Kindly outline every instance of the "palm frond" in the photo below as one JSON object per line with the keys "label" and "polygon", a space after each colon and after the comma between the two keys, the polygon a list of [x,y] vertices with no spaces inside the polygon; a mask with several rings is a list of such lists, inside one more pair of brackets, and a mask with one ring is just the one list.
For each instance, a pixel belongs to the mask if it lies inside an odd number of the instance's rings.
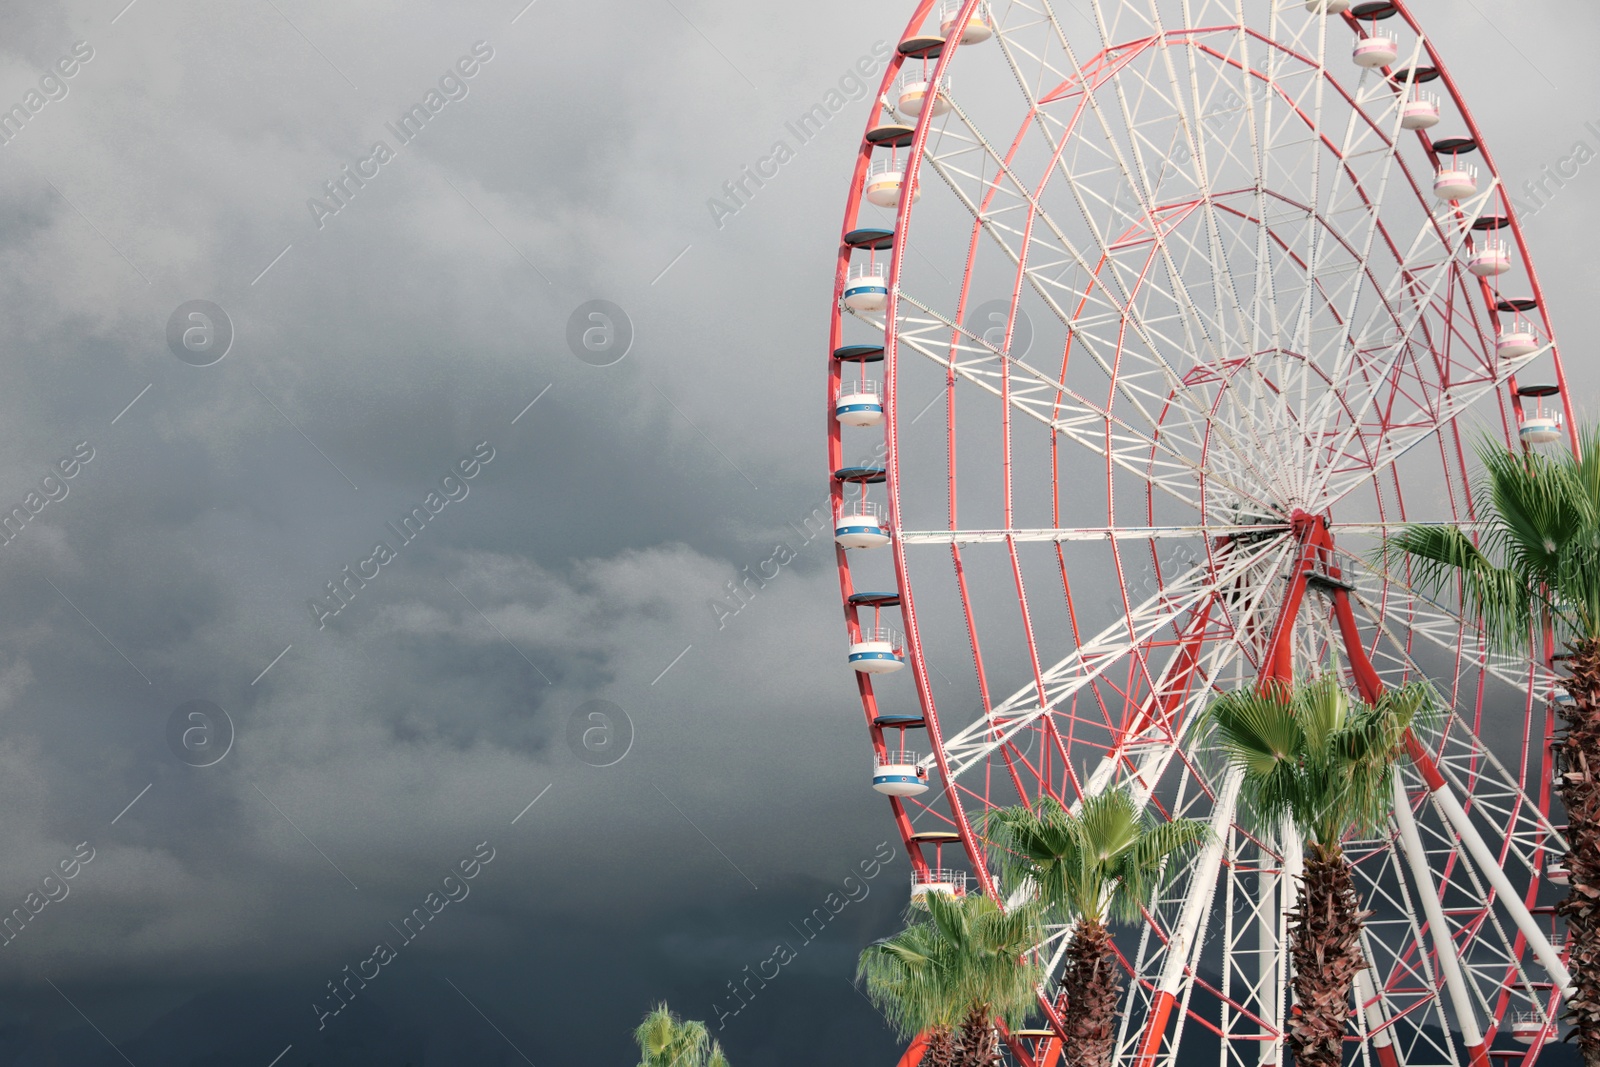
{"label": "palm frond", "polygon": [[706,1067],[707,1049],[721,1051],[711,1039],[704,1023],[694,1020],[680,1020],[663,1001],[648,1013],[633,1034],[642,1054],[639,1067]]}
{"label": "palm frond", "polygon": [[932,1028],[954,1026],[975,1007],[1014,1026],[1022,1023],[1036,1006],[1035,991],[1042,978],[1042,962],[1023,958],[1044,939],[1042,905],[1031,901],[1006,910],[983,896],[954,897],[931,893],[926,900],[926,917],[917,919],[897,934],[870,945],[860,958],[857,974],[869,997],[904,1038]]}
{"label": "palm frond", "polygon": [[[1392,805],[1391,779],[1395,763],[1403,757],[1406,732],[1414,723],[1433,715],[1436,704],[1433,688],[1423,681],[1385,693],[1374,705],[1352,699],[1342,688],[1336,674],[1330,671],[1297,687],[1223,694],[1208,711],[1204,719],[1214,728],[1213,739],[1226,760],[1241,772],[1241,797],[1260,825],[1275,826],[1286,817],[1308,838],[1335,850],[1346,833],[1374,831],[1384,823]],[[1260,752],[1271,747],[1275,758],[1265,761]]]}
{"label": "palm frond", "polygon": [[1457,526],[1409,525],[1384,541],[1384,549],[1400,553],[1407,559],[1409,583],[1429,597],[1440,597],[1448,586],[1458,583],[1465,612],[1479,619],[1490,642],[1503,651],[1522,647],[1528,640],[1536,597],[1527,577],[1507,567],[1496,566]]}
{"label": "palm frond", "polygon": [[1154,825],[1142,815],[1128,788],[1122,786],[1085,798],[1074,814],[1049,797],[1042,799],[1033,809],[1009,808],[994,812],[986,828],[991,841],[1001,849],[1000,862],[1017,881],[1031,879],[1038,887],[1042,902],[1065,919],[1102,922],[1108,913],[1127,920],[1137,916],[1140,905],[1148,900],[1165,857],[1209,835],[1208,827],[1185,820]]}
{"label": "palm frond", "polygon": [[1141,905],[1153,898],[1158,878],[1168,863],[1189,853],[1212,838],[1211,827],[1198,820],[1180,818],[1161,822],[1149,821],[1142,827],[1138,837],[1118,858],[1114,869],[1118,880],[1111,904],[1111,912],[1117,918],[1130,923],[1138,919]]}
{"label": "palm frond", "polygon": [[1483,474],[1474,485],[1482,519],[1472,537],[1454,527],[1408,525],[1384,541],[1378,555],[1399,554],[1408,568],[1408,579],[1430,597],[1458,588],[1464,609],[1479,619],[1492,644],[1502,651],[1525,649],[1538,623],[1548,616],[1559,639],[1600,637],[1600,454],[1600,427],[1584,428],[1580,454],[1508,451],[1501,442],[1485,436],[1476,449]]}

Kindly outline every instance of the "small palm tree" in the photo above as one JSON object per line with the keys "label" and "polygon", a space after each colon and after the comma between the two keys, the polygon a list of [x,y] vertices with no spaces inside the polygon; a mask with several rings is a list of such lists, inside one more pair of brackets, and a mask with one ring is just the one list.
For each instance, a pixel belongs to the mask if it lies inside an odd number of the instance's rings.
{"label": "small palm tree", "polygon": [[711,1038],[704,1023],[694,1020],[681,1020],[662,1001],[648,1014],[633,1033],[641,1053],[640,1067],[729,1067],[718,1042]]}
{"label": "small palm tree", "polygon": [[1411,581],[1426,593],[1437,594],[1449,587],[1458,587],[1465,610],[1479,618],[1492,644],[1504,651],[1528,650],[1535,626],[1548,618],[1558,639],[1567,643],[1569,676],[1563,684],[1574,700],[1560,711],[1567,731],[1564,743],[1571,771],[1556,784],[1567,813],[1569,889],[1556,911],[1567,920],[1570,970],[1574,989],[1566,1008],[1587,1067],[1600,1067],[1600,772],[1600,634],[1600,431],[1591,426],[1582,433],[1579,455],[1514,454],[1486,439],[1477,450],[1486,475],[1476,497],[1488,504],[1475,541],[1457,527],[1407,526],[1386,541],[1384,549],[1398,551],[1409,566]]}
{"label": "small palm tree", "polygon": [[1044,797],[1032,810],[1016,807],[992,813],[986,831],[991,842],[1004,850],[1003,862],[1020,878],[1032,880],[1041,899],[1052,912],[1075,925],[1067,949],[1062,985],[1065,998],[1063,1013],[1068,1042],[1063,1051],[1069,1067],[1106,1067],[1111,1061],[1121,980],[1108,923],[1112,919],[1134,920],[1150,895],[1165,860],[1188,851],[1211,835],[1205,824],[1185,818],[1159,823],[1141,812],[1126,787],[1087,797],[1073,814],[1051,797]]}
{"label": "small palm tree", "polygon": [[1366,965],[1359,941],[1364,917],[1341,842],[1348,833],[1377,832],[1391,812],[1393,766],[1403,753],[1405,734],[1417,717],[1433,707],[1433,689],[1423,682],[1386,692],[1374,705],[1352,700],[1331,673],[1294,688],[1279,683],[1225,694],[1212,704],[1196,726],[1214,725],[1216,742],[1232,767],[1242,774],[1240,792],[1245,805],[1262,826],[1277,828],[1290,821],[1303,840],[1304,864],[1298,907],[1288,915],[1294,993],[1300,1010],[1288,1021],[1287,1036],[1297,1067],[1339,1067],[1352,980]]}
{"label": "small palm tree", "polygon": [[1040,907],[1030,902],[1005,910],[983,896],[951,897],[934,893],[925,898],[927,914],[893,936],[873,943],[861,955],[857,975],[868,995],[903,1039],[926,1034],[925,1067],[991,1067],[1002,1062],[993,1020],[999,1018],[1011,1029],[1023,1023],[1034,1008],[1043,965],[1024,957],[1044,939]]}
{"label": "small palm tree", "polygon": [[872,943],[861,953],[856,980],[864,982],[870,1000],[882,1012],[899,1037],[907,1039],[922,1035],[926,1041],[922,1067],[953,1067],[955,1060],[955,1029],[963,1006],[945,958],[949,951],[936,927],[927,922],[914,923],[892,936]]}

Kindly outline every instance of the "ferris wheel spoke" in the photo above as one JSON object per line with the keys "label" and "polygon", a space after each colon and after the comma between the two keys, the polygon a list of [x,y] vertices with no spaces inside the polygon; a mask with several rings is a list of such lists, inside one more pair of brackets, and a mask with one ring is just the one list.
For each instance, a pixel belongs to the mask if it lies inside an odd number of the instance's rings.
{"label": "ferris wheel spoke", "polygon": [[[1210,271],[1214,290],[1212,300],[1218,312],[1214,331],[1221,335],[1247,329],[1251,337],[1249,351],[1259,351],[1260,317],[1246,314],[1234,279],[1242,271]],[[1213,262],[1226,263],[1235,261],[1227,252],[1217,208],[1207,175],[1206,142],[1198,142],[1195,164],[1198,173],[1197,190],[1205,217],[1208,246],[1200,251]],[[1183,284],[1183,272],[1172,255],[1171,238],[1157,230],[1156,238],[1169,272],[1172,291],[1192,321],[1203,329],[1209,318]],[[1181,98],[1182,94],[1171,59],[1169,42],[1166,34],[1158,32],[1157,37],[1174,99]],[[1267,434],[1256,434],[1254,445],[1282,458],[1283,448],[1278,427],[1271,427]],[[1223,306],[1230,306],[1239,325],[1238,330],[1229,331],[1220,316]],[[1126,95],[1119,80],[1117,84],[1119,103],[1123,106],[1125,123],[1132,126],[1132,118],[1128,111]],[[1148,169],[1143,165],[1142,154],[1135,139],[1134,151],[1149,196]],[[1222,145],[1235,163],[1244,162],[1234,151],[1234,140],[1227,140]],[[1189,114],[1180,108],[1177,119],[1186,129],[1190,122]],[[1260,167],[1257,161],[1244,167],[1259,174]],[[1251,273],[1260,273],[1260,260],[1258,256]],[[1261,380],[1258,374],[1250,374],[1251,383]],[[1153,10],[1153,18],[1159,31],[1159,16]],[[1201,110],[1202,104],[1196,96],[1195,111]],[[1255,130],[1252,123],[1249,128],[1253,145]],[[1252,401],[1259,399],[1259,391],[1253,390]],[[1241,43],[1244,36],[1241,30],[1235,37]],[[1247,89],[1244,99],[1249,100],[1252,94]],[[1195,81],[1191,75],[1191,88],[1195,89]],[[1281,470],[1289,465],[1278,463]],[[1213,82],[1213,88],[1224,83]]]}
{"label": "ferris wheel spoke", "polygon": [[[1525,1010],[1531,1010],[1543,1000],[1543,985],[1523,962],[1516,941],[1535,933],[1541,941],[1545,936],[1530,929],[1519,897],[1498,892],[1491,883],[1500,881],[1498,864],[1475,853],[1463,840],[1450,815],[1436,801],[1421,775],[1408,764],[1402,769],[1401,780],[1429,872],[1435,878],[1444,924],[1465,988],[1463,997],[1473,1009],[1465,1015],[1468,1024],[1476,1026],[1476,1018],[1494,1016],[1493,1001],[1508,995]],[[1548,976],[1560,986],[1567,980],[1563,967]],[[1458,1019],[1464,1014],[1456,1007]]]}
{"label": "ferris wheel spoke", "polygon": [[[1359,471],[1342,471],[1331,466],[1325,471],[1320,495],[1325,507],[1331,507],[1393,465],[1414,446],[1439,432],[1469,410],[1478,401],[1491,394],[1540,353],[1532,353],[1523,357],[1507,357],[1499,361],[1497,372],[1487,377],[1469,380],[1459,387],[1453,384],[1441,390],[1435,400],[1432,411],[1418,411],[1413,417],[1418,421],[1400,424],[1397,429],[1384,431],[1378,448],[1368,466]],[[1348,430],[1339,444],[1344,444],[1351,434]]]}
{"label": "ferris wheel spoke", "polygon": [[[1003,395],[996,363],[1022,370],[1041,390],[1011,396],[1012,408],[1039,422],[1101,458],[1107,458],[1108,430],[1112,447],[1109,457],[1120,469],[1146,481],[1184,504],[1198,508],[1200,499],[1190,489],[1197,478],[1231,492],[1241,504],[1255,504],[1261,517],[1276,514],[1271,502],[1246,487],[1248,483],[1216,466],[1204,466],[1174,444],[1170,434],[1148,435],[1126,419],[1101,410],[1041,370],[1016,357],[1009,356],[911,294],[901,292],[901,299],[926,314],[926,321],[905,321],[916,329],[900,333],[902,342],[934,363],[997,398]],[[950,331],[964,339],[958,349],[982,354],[982,364],[953,360],[945,353],[949,345],[932,340],[934,332]],[[1150,458],[1153,451],[1167,477],[1155,477],[1150,468],[1158,463]],[[1190,443],[1198,454],[1198,440]]]}
{"label": "ferris wheel spoke", "polygon": [[[1191,321],[1204,332],[1208,346],[1218,359],[1222,358],[1221,343],[1229,332],[1224,321],[1224,306],[1231,310],[1241,326],[1251,319],[1245,311],[1232,270],[1210,271],[1216,320],[1211,330],[1202,330],[1209,318],[1189,291],[1184,271],[1174,257],[1169,235],[1158,226],[1151,229],[1167,270],[1170,290],[1181,301]],[[1204,250],[1212,263],[1232,263],[1226,252],[1205,160],[1205,143],[1193,157],[1197,173],[1195,185],[1205,220],[1207,246]],[[1158,9],[1152,4],[1151,13],[1157,55],[1166,74],[1169,91],[1164,97],[1172,103],[1176,121],[1183,128],[1190,127],[1194,119],[1182,102],[1184,96],[1172,58],[1170,38],[1162,24]],[[1153,206],[1161,200],[1138,136],[1129,138],[1144,203]],[[1124,81],[1116,80],[1115,89],[1125,128],[1137,129]],[[1233,141],[1223,142],[1227,151],[1233,153]],[[1194,98],[1194,113],[1200,113],[1199,99]],[[1104,10],[1097,0],[1095,7],[1098,14]],[[1219,89],[1223,82],[1219,80],[1213,87]]]}
{"label": "ferris wheel spoke", "polygon": [[[1138,398],[1129,394],[1113,367],[1113,357],[1098,352],[1093,344],[1095,317],[1069,311],[1051,291],[1062,287],[1062,295],[1110,312],[1110,321],[1131,327],[1148,361],[1161,372],[1166,390],[1181,395],[1189,392],[1181,374],[1162,353],[1169,345],[1153,331],[1134,306],[1134,292],[1120,271],[1115,242],[1097,227],[1091,227],[1100,251],[1097,260],[1113,268],[1104,272],[1074,243],[1035,194],[1016,177],[1006,159],[981,132],[957,102],[952,102],[953,113],[962,121],[1009,183],[1011,193],[1025,199],[1030,213],[1064,250],[1071,265],[1094,283],[1086,282],[1081,290],[1063,286],[1049,275],[1058,263],[1025,266],[1022,271],[1031,288],[1074,335],[1127,400],[1151,425],[1157,421]],[[1007,241],[1007,231],[980,209],[981,195],[963,190],[958,180],[964,172],[948,167],[942,157],[930,154],[926,160],[951,188],[964,207],[1013,264],[1036,263],[1026,248]],[[1094,215],[1069,171],[1067,178],[1086,220]],[[1058,156],[1067,138],[1057,140],[1046,134]],[[1124,345],[1119,341],[1113,345],[1113,354],[1121,354]],[[1191,397],[1196,411],[1204,407]],[[984,183],[986,191],[997,183]]]}
{"label": "ferris wheel spoke", "polygon": [[[1423,224],[1382,302],[1386,310],[1409,302],[1409,310],[1402,316],[1389,315],[1381,321],[1394,335],[1392,340],[1368,350],[1375,358],[1363,362],[1361,345],[1352,344],[1333,384],[1342,390],[1359,385],[1362,379],[1373,383],[1331,452],[1341,452],[1379,402],[1400,399],[1407,409],[1402,413],[1385,413],[1380,452],[1370,468],[1374,473],[1395,460],[1407,449],[1459,415],[1472,402],[1510,378],[1532,355],[1502,359],[1479,358],[1477,375],[1453,377],[1428,406],[1422,396],[1408,398],[1398,389],[1404,360],[1418,358],[1412,347],[1417,333],[1435,307],[1442,287],[1458,278],[1460,253],[1465,237],[1496,190],[1496,181],[1462,207],[1443,234],[1447,245],[1442,251],[1429,242],[1439,229],[1436,217]],[[1319,490],[1331,503],[1350,488],[1334,482],[1339,468],[1327,464]],[[1379,392],[1378,383],[1391,383],[1389,392]],[[1376,321],[1362,334],[1371,338]],[[1390,433],[1390,425],[1398,425],[1404,432]]]}
{"label": "ferris wheel spoke", "polygon": [[1159,890],[1147,911],[1155,925],[1163,914],[1171,917],[1170,924],[1163,924],[1170,934],[1139,959],[1140,973],[1158,975],[1149,1006],[1142,1016],[1145,1028],[1138,1054],[1140,1061],[1157,1052],[1166,1027],[1167,1016],[1177,1006],[1179,1023],[1168,1048],[1166,1062],[1170,1065],[1177,1062],[1183,1022],[1197,974],[1204,929],[1222,873],[1222,861],[1234,821],[1242,774],[1234,769],[1228,772],[1216,793],[1210,819],[1210,837],[1192,864],[1169,880],[1165,900]]}
{"label": "ferris wheel spoke", "polygon": [[[1395,105],[1388,134],[1356,119],[1359,111],[1351,110],[1344,142],[1338,154],[1357,194],[1366,231],[1359,255],[1350,273],[1348,302],[1340,321],[1346,323],[1356,322],[1360,300],[1367,290],[1359,281],[1369,276],[1374,246],[1382,236],[1385,249],[1397,260],[1404,260],[1382,229],[1381,221],[1401,143],[1400,108]],[[1378,138],[1380,158],[1374,168],[1379,175],[1375,197],[1369,198],[1365,187],[1350,168],[1350,160],[1359,154],[1374,150],[1361,148],[1370,136]],[[1353,339],[1340,341],[1331,378],[1334,389],[1339,389],[1345,380],[1344,365],[1355,363],[1357,346]],[[1323,418],[1311,448],[1311,455],[1319,456],[1330,413],[1327,407],[1335,393],[1331,390],[1323,398]],[[1318,241],[1313,247],[1313,258],[1307,269],[1308,293],[1318,265],[1316,256],[1331,228],[1318,229]],[[1335,183],[1330,194],[1330,203],[1322,210],[1330,219],[1339,211],[1335,199],[1344,185]],[[1400,293],[1392,289],[1384,294],[1378,310],[1392,312]],[[1409,274],[1403,261],[1396,264],[1395,284],[1403,284]],[[1411,62],[1414,66],[1422,52],[1420,39],[1414,47]],[[1303,308],[1301,321],[1309,328],[1309,317]],[[1303,347],[1311,349],[1308,336]],[[1408,186],[1416,187],[1406,174]],[[1359,415],[1352,423],[1359,424]]]}
{"label": "ferris wheel spoke", "polygon": [[[1189,392],[1184,380],[1170,362],[1134,301],[1134,290],[1116,268],[1119,262],[1116,245],[1102,228],[1093,225],[1094,214],[1082,188],[1061,160],[1067,137],[1054,137],[1042,123],[1039,129],[1053,148],[1053,166],[1059,166],[1100,251],[1099,260],[1112,266],[1109,276],[1117,291],[1111,303],[1142,345],[1148,360],[1161,368],[1171,395],[1185,397],[1197,413],[1206,410]],[[1015,193],[1026,198],[1032,215],[1044,223],[1047,232],[1065,249],[1078,269],[1088,275],[1105,280],[1040,203],[1038,193],[1032,192],[1014,175],[1007,160],[992,145],[957,102],[952,102],[952,109],[974,139],[983,145],[996,167],[1006,175]],[[1115,140],[1099,104],[1096,88],[1087,77],[1057,23],[1059,42],[1083,87],[1083,94],[1113,150],[1113,158],[1128,188],[1134,188],[1132,172]],[[983,228],[998,239],[997,231],[978,208],[980,196],[962,193],[954,176],[935,155],[928,159]],[[1048,296],[1037,274],[1028,273],[1030,282],[1066,325],[1078,328],[1082,324]],[[1163,227],[1158,219],[1150,228],[1165,259],[1172,282],[1181,288],[1181,275],[1175,269],[1163,237]],[[1124,213],[1123,224],[1135,226],[1156,217],[1146,198],[1138,214]],[[1218,429],[1239,456],[1247,456],[1253,453],[1225,427]],[[999,240],[1007,255],[1016,263],[1028,261],[1031,257]],[[1199,310],[1189,298],[1179,308],[1187,307],[1190,322],[1199,321]],[[1213,340],[1210,344],[1215,359],[1223,356]],[[1093,286],[1082,294],[1088,299],[1094,291]],[[1100,358],[1102,369],[1107,369],[1106,360]],[[1201,330],[1201,334],[1209,338],[1212,332]]]}
{"label": "ferris wheel spoke", "polygon": [[[1286,563],[1295,546],[1282,542],[1273,542],[1240,551],[1237,558],[1226,558],[1212,574],[1205,565],[1197,566],[1130,611],[1125,620],[1106,629],[1041,674],[1046,700],[1041,704],[1037,685],[1031,682],[959,732],[943,738],[949,776],[954,779],[985,763],[988,756],[1043,716],[1052,713],[1115,666],[1128,663],[1130,657],[1143,658],[1157,635],[1256,569],[1277,569]],[[1248,607],[1258,607],[1267,594],[1265,582],[1253,590],[1254,600]],[[1218,659],[1231,656],[1230,642],[1223,642],[1224,648],[1211,650]],[[1122,761],[1121,749],[1109,752],[1104,761]],[[1148,680],[1152,688],[1159,688],[1155,678]],[[1138,736],[1125,739],[1122,748]]]}
{"label": "ferris wheel spoke", "polygon": [[1041,528],[1035,529],[992,530],[965,529],[914,531],[900,531],[895,536],[904,544],[959,545],[1016,542],[1093,542],[1158,539],[1212,539],[1241,535],[1257,535],[1267,532],[1287,532],[1288,524],[1214,525],[1199,524],[1186,526]]}
{"label": "ferris wheel spoke", "polygon": [[1344,845],[1364,911],[1372,913],[1364,920],[1360,944],[1368,967],[1356,976],[1357,1026],[1374,1047],[1387,1046],[1398,1062],[1414,1067],[1427,1064],[1460,1065],[1453,1043],[1436,1035],[1449,1033],[1449,1024],[1443,1009],[1443,999],[1414,901],[1418,888],[1412,885],[1391,837],[1367,841],[1348,841]]}

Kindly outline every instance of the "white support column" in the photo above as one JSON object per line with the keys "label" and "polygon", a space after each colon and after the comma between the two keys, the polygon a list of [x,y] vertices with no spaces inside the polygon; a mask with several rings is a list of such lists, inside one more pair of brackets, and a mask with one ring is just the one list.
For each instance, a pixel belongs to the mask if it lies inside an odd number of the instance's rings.
{"label": "white support column", "polygon": [[1380,1064],[1397,1062],[1391,1033],[1388,1028],[1388,1020],[1378,993],[1380,979],[1368,955],[1367,967],[1357,973],[1354,980],[1354,989],[1358,1008],[1364,1011],[1367,1032]]}
{"label": "white support column", "polygon": [[1270,1036],[1281,1032],[1281,1018],[1283,996],[1280,961],[1282,950],[1281,912],[1277,905],[1281,879],[1279,875],[1265,870],[1269,860],[1268,853],[1274,843],[1271,831],[1263,831],[1259,853],[1263,869],[1259,876],[1259,901],[1257,917],[1258,943],[1258,1003],[1264,1030],[1258,1060],[1261,1067],[1271,1067],[1281,1061],[1278,1049],[1282,1039]]}
{"label": "white support column", "polygon": [[1211,906],[1228,832],[1233,820],[1242,774],[1237,768],[1230,768],[1219,792],[1210,822],[1211,836],[1196,864],[1190,885],[1191,891],[1185,902],[1177,925],[1167,946],[1158,992],[1175,995],[1181,986],[1184,971],[1189,966],[1200,924]]}
{"label": "white support column", "polygon": [[[1279,931],[1278,977],[1277,982],[1278,1011],[1281,1013],[1291,1009],[1293,1000],[1288,943],[1288,914],[1297,906],[1300,881],[1303,876],[1303,850],[1298,830],[1291,820],[1285,818],[1280,826],[1284,871],[1282,882],[1282,904],[1278,915]],[[1281,1036],[1271,1044],[1274,1065],[1284,1063],[1285,1042]],[[1280,1035],[1286,1030],[1288,1014],[1280,1014]]]}
{"label": "white support column", "polygon": [[1450,790],[1448,783],[1441,780],[1432,790],[1431,797],[1442,816],[1455,830],[1470,854],[1481,875],[1490,883],[1502,904],[1528,942],[1529,947],[1564,998],[1573,994],[1570,974],[1499,864],[1498,858],[1492,853],[1465,811]]}
{"label": "white support column", "polygon": [[1242,776],[1238,769],[1230,769],[1216,800],[1211,820],[1212,839],[1206,844],[1196,862],[1187,897],[1167,946],[1161,975],[1146,1016],[1135,1060],[1136,1067],[1153,1067],[1170,1017],[1178,1002],[1177,993],[1183,986],[1183,979],[1198,941],[1197,934],[1201,923],[1210,908],[1216,885],[1228,829],[1232,822]]}
{"label": "white support column", "polygon": [[1394,814],[1402,850],[1410,870],[1417,897],[1421,904],[1458,1027],[1473,1061],[1481,1060],[1484,1039],[1460,963],[1455,943],[1446,922],[1439,892],[1436,888],[1405,787],[1398,772],[1392,775],[1394,799]]}

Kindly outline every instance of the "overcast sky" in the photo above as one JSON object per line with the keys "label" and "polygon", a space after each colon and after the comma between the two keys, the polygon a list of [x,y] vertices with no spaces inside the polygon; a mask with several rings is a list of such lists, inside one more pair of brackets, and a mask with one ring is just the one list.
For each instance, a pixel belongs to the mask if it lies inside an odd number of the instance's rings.
{"label": "overcast sky", "polygon": [[[844,654],[830,544],[794,532],[827,492],[823,401],[833,247],[865,106],[854,101],[732,216],[707,204],[882,41],[896,41],[911,5],[880,0],[782,5],[675,0],[316,4],[301,0],[96,2],[12,4],[3,17],[0,105],[40,103],[0,152],[0,318],[7,341],[0,398],[0,508],[38,511],[0,552],[0,912],[12,909],[78,854],[69,889],[0,950],[0,1064],[263,1064],[373,1064],[629,1062],[628,1030],[657,997],[708,1021],[732,1003],[726,991],[895,833],[886,805],[867,787],[867,743]],[[1418,0],[1512,185],[1600,136],[1595,9],[1572,0],[1510,5]],[[893,928],[905,900],[906,860],[897,848],[865,891],[720,1033],[737,1066],[888,1061],[895,1044],[848,981],[858,947]],[[1595,211],[1600,165],[1591,164],[1527,224],[1580,407],[1595,409]],[[313,1008],[431,893],[459,893],[345,1011],[322,1020]],[[621,361],[576,357],[568,321],[593,299],[622,308],[633,337]],[[721,628],[710,601],[785,541],[795,562]],[[569,727],[607,700],[627,755],[603,768],[575,758]],[[336,614],[309,606],[349,569],[371,577]],[[433,91],[439,104],[418,134],[399,125]],[[418,507],[431,519],[408,543],[390,529]],[[489,849],[469,882],[444,877]],[[168,343],[193,326],[187,362]]]}

